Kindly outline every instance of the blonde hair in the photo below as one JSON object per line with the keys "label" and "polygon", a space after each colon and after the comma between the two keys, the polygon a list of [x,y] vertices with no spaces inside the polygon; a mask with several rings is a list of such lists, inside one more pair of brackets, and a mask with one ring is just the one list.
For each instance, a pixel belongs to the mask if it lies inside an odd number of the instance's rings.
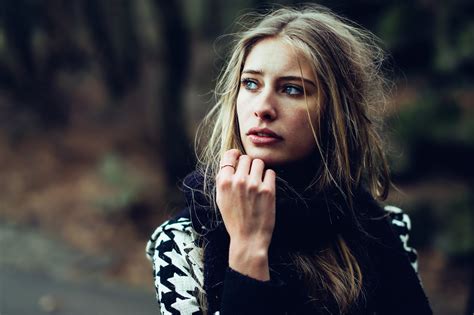
{"label": "blonde hair", "polygon": [[[199,130],[196,146],[198,154],[198,168],[204,175],[204,192],[215,207],[215,178],[219,169],[220,158],[225,151],[235,148],[245,152],[239,136],[238,120],[235,108],[239,88],[241,72],[247,55],[260,40],[271,37],[281,39],[290,44],[312,65],[317,87],[318,109],[307,108],[309,121],[321,160],[311,185],[316,192],[336,187],[351,207],[353,192],[362,185],[367,186],[373,196],[382,200],[387,197],[390,186],[389,171],[382,147],[383,143],[378,134],[377,108],[383,108],[385,104],[385,82],[381,73],[383,54],[373,35],[321,6],[312,5],[299,8],[281,8],[260,16],[245,16],[250,19],[249,27],[236,35],[236,41],[232,48],[232,54],[220,75],[215,89],[216,103],[204,119]],[[310,294],[323,290],[336,302],[341,313],[346,312],[357,299],[362,296],[362,273],[356,258],[343,238],[339,236],[327,251],[309,256],[293,254],[293,261],[303,275]]]}

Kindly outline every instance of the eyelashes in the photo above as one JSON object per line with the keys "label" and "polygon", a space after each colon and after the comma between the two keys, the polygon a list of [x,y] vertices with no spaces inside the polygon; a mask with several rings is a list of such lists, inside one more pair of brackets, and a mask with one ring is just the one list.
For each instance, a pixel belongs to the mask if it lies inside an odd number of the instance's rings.
{"label": "eyelashes", "polygon": [[[289,96],[295,97],[304,95],[304,91],[303,87],[298,85],[292,84],[283,84],[282,86],[278,88],[278,91]],[[249,78],[245,78],[241,79],[241,86],[247,90],[252,92],[258,90],[259,88],[259,84],[257,80]]]}
{"label": "eyelashes", "polygon": [[256,81],[252,79],[247,78],[243,78],[242,80],[241,78],[241,84],[245,89],[250,90],[254,90],[258,89],[258,85]]}
{"label": "eyelashes", "polygon": [[289,95],[295,96],[296,95],[304,95],[304,91],[302,87],[297,86],[293,85],[285,85],[283,88],[283,92]]}

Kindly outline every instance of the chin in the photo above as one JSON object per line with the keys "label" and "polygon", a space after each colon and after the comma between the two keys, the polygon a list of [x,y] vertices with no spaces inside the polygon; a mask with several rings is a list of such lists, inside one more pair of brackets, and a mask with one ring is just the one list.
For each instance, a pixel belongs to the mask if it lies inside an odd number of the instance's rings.
{"label": "chin", "polygon": [[264,163],[266,167],[268,167],[279,166],[289,162],[288,160],[283,157],[276,155],[278,154],[268,152],[262,153],[264,152],[252,152],[252,150],[249,150],[251,151],[246,153],[246,154],[253,159],[261,159]]}

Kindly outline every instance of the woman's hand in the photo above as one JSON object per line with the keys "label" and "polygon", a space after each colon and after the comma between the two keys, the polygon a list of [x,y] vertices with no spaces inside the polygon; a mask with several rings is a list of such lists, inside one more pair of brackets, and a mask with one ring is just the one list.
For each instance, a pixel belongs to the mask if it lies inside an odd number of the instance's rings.
{"label": "woman's hand", "polygon": [[264,170],[264,162],[259,159],[252,159],[246,155],[241,155],[240,151],[233,149],[226,152],[223,156],[220,164],[221,168],[216,179],[216,201],[222,215],[226,229],[230,236],[229,266],[235,270],[261,280],[269,280],[268,259],[268,252],[275,223],[275,172],[271,170]]}

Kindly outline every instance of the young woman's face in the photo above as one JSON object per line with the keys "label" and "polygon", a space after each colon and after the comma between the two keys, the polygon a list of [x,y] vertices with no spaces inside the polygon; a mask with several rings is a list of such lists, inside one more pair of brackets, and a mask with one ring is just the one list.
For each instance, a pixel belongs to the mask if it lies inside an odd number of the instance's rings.
{"label": "young woman's face", "polygon": [[[237,112],[241,138],[245,151],[250,157],[262,159],[267,166],[279,165],[305,158],[317,148],[311,129],[307,112],[307,104],[311,110],[318,109],[316,98],[317,90],[311,66],[306,59],[298,55],[293,47],[278,38],[268,38],[259,42],[252,48],[245,61],[241,77],[241,82],[237,100]],[[302,79],[306,88],[307,103],[304,95]]]}

